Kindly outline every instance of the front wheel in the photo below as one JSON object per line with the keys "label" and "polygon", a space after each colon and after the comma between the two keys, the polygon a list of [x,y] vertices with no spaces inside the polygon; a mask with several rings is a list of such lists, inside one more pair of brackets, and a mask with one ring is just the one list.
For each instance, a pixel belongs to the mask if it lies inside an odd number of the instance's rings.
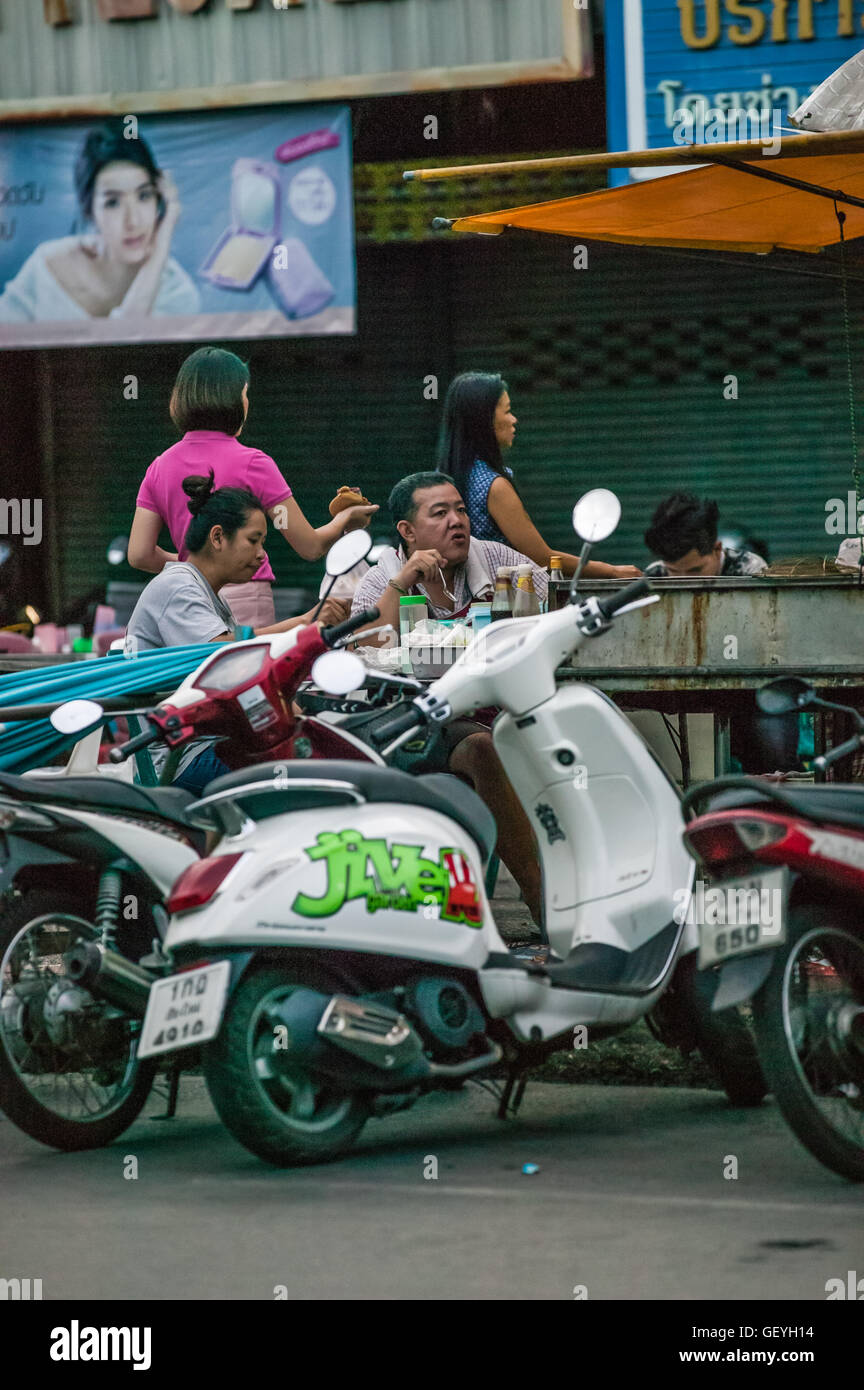
{"label": "front wheel", "polygon": [[96,927],[87,920],[88,903],[74,894],[34,888],[11,900],[0,920],[0,1108],[23,1132],[42,1143],[67,1152],[102,1147],[120,1135],[137,1118],[148,1097],[155,1071],[154,1064],[137,1062],[137,1024],[109,1006],[100,1003],[64,975],[63,955],[78,942],[99,939]]}
{"label": "front wheel", "polygon": [[765,1073],[784,1118],[801,1143],[827,1168],[854,1181],[864,1181],[864,946],[858,920],[830,903],[808,902],[789,909],[787,944],[777,950],[771,973],[753,1004],[758,1045]]}
{"label": "front wheel", "polygon": [[279,1167],[317,1163],[335,1158],[349,1148],[368,1118],[369,1106],[363,1099],[316,1080],[299,1062],[287,1067],[274,1042],[281,1020],[277,1010],[280,1002],[298,988],[310,988],[333,994],[339,986],[315,970],[296,966],[284,969],[265,967],[242,980],[230,1000],[219,1036],[203,1050],[204,1073],[211,1099],[223,1123],[239,1142],[263,1160]]}

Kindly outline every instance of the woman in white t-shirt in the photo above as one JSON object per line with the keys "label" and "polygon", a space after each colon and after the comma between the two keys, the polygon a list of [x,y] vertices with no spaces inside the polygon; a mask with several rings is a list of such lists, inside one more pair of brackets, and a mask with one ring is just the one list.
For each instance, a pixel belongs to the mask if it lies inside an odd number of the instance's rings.
{"label": "woman in white t-shirt", "polygon": [[174,181],[158,167],[149,146],[143,138],[125,139],[124,122],[119,119],[87,133],[74,168],[75,189],[81,217],[93,232],[43,242],[34,250],[0,296],[0,323],[60,321],[79,318],[116,318],[197,313],[201,299],[191,278],[170,253],[171,242],[181,208]]}

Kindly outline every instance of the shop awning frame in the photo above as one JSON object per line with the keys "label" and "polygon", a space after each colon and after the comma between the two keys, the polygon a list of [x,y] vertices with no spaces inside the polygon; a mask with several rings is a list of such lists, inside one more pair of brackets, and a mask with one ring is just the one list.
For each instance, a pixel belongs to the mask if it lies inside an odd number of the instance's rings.
{"label": "shop awning frame", "polygon": [[[645,150],[409,170],[402,177],[427,181],[557,169],[641,167],[673,168],[677,171],[666,178],[640,181],[622,187],[467,217],[435,220],[434,227],[494,236],[511,228],[576,236],[580,239],[672,248],[737,251],[764,254],[776,249],[814,253],[838,242],[864,236],[864,131],[797,133],[770,141],[760,139]],[[808,200],[813,196],[833,204],[833,216],[813,212]],[[747,188],[738,175],[748,175],[751,182],[774,185],[776,193]]]}

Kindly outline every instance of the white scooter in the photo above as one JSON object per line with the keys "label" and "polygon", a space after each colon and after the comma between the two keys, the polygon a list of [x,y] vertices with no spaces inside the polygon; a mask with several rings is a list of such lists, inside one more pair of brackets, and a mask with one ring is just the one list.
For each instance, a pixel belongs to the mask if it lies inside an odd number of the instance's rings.
{"label": "white scooter", "polygon": [[[493,734],[496,749],[537,832],[543,873],[548,959],[540,964],[513,955],[499,933],[484,888],[483,868],[494,844],[494,818],[470,788],[449,777],[416,779],[388,768],[348,761],[273,763],[232,773],[186,813],[224,836],[213,855],[185,870],[172,890],[164,948],[169,974],[150,988],[138,1056],[152,1058],[201,1043],[210,1096],[226,1126],[251,1151],[277,1166],[312,1162],[344,1152],[370,1115],[406,1107],[426,1090],[457,1087],[468,1075],[500,1075],[505,1081],[500,1114],[520,1100],[527,1070],[554,1051],[608,1036],[648,1014],[674,982],[694,978],[697,932],[675,908],[692,883],[693,864],[683,846],[679,792],[630,722],[603,693],[584,683],[556,685],[555,670],[584,642],[609,627],[615,615],[658,601],[641,579],[604,598],[590,597],[539,617],[495,623],[482,631],[445,675],[381,722],[374,737],[387,758],[403,740],[481,707],[500,706]],[[739,1027],[725,1033],[720,1015],[696,1040],[741,1099],[761,1099],[765,1088]],[[596,541],[613,531],[621,510],[613,495],[600,490],[583,498],[573,515],[579,533]],[[357,687],[366,674],[357,658],[335,653],[318,659],[315,683],[340,693]],[[711,1005],[694,995],[690,1012],[695,1029]]]}

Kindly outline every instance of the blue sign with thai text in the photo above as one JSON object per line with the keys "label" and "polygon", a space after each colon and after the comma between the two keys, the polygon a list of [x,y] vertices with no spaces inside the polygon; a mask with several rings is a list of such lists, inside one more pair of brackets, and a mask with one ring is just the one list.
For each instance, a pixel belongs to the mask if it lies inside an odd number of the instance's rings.
{"label": "blue sign with thai text", "polygon": [[[608,143],[610,150],[661,148],[682,142],[682,113],[696,123],[697,143],[700,116],[710,119],[710,112],[738,113],[762,117],[763,128],[731,127],[730,138],[759,138],[769,120],[788,122],[788,115],[833,71],[864,47],[864,0],[606,0]],[[652,170],[612,170],[609,179],[615,185],[657,174]]]}

